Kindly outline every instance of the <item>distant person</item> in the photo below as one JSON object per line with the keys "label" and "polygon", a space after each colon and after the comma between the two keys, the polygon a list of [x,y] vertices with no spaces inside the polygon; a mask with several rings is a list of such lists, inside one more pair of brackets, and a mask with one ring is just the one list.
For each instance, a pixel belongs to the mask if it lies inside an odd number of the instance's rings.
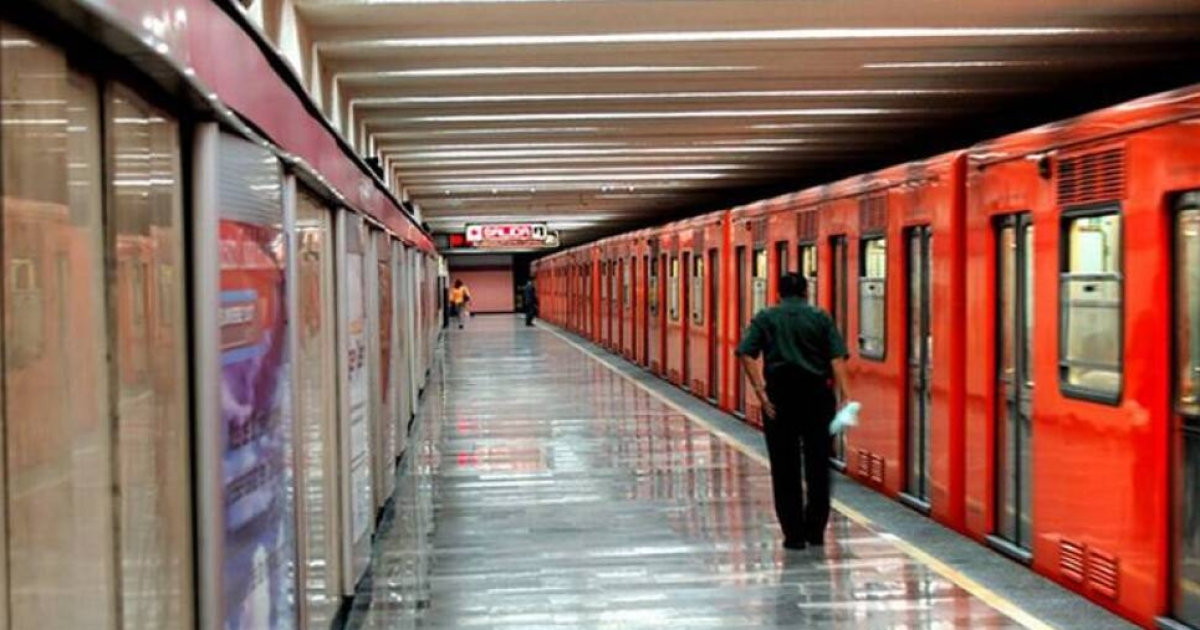
{"label": "distant person", "polygon": [[[847,401],[845,362],[848,355],[844,341],[830,315],[807,303],[807,282],[800,274],[788,273],[779,282],[780,303],[757,314],[749,324],[736,351],[762,407],[764,429],[769,455],[776,512],[784,535],[784,548],[804,549],[808,544],[822,546],[830,512],[830,482],[829,461],[832,443],[830,425],[836,411],[838,398]],[[763,375],[753,359],[763,357]],[[806,496],[802,490],[802,469]]]}
{"label": "distant person", "polygon": [[452,310],[457,320],[459,329],[463,329],[466,321],[470,316],[469,307],[471,296],[468,288],[461,279],[456,279],[450,292],[449,298]]}
{"label": "distant person", "polygon": [[538,306],[535,286],[533,280],[529,280],[523,288],[523,304],[525,315],[525,325],[529,327],[533,326],[533,322],[537,314]]}

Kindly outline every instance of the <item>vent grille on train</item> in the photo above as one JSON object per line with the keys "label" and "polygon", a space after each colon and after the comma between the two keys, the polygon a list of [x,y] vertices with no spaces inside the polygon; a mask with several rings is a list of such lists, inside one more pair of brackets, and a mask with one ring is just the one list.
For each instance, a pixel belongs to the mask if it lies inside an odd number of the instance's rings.
{"label": "vent grille on train", "polygon": [[767,239],[767,221],[764,219],[753,220],[752,227],[752,236],[754,243],[759,244],[765,243]]}
{"label": "vent grille on train", "polygon": [[1083,583],[1085,577],[1086,567],[1085,559],[1086,555],[1086,549],[1084,545],[1063,539],[1060,542],[1060,572],[1062,576],[1076,583]]}
{"label": "vent grille on train", "polygon": [[1112,599],[1117,598],[1119,569],[1118,561],[1115,556],[1090,548],[1088,555],[1088,582],[1093,591]]}
{"label": "vent grille on train", "polygon": [[859,199],[860,223],[860,231],[864,234],[877,234],[886,231],[887,221],[887,202],[886,195],[878,194],[863,197]]}
{"label": "vent grille on train", "polygon": [[800,241],[816,241],[818,234],[818,217],[819,215],[817,210],[810,210],[797,213],[797,236]]}
{"label": "vent grille on train", "polygon": [[1092,204],[1123,199],[1125,194],[1126,153],[1123,145],[1062,158],[1058,165],[1057,193],[1059,206],[1068,206]]}

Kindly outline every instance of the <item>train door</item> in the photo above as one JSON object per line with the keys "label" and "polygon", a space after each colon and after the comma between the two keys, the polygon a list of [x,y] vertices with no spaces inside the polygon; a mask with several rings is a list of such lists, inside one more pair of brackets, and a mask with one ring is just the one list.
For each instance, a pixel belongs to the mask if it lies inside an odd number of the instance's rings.
{"label": "train door", "polygon": [[650,324],[656,304],[654,295],[657,289],[654,270],[651,257],[647,255],[642,257],[643,274],[642,279],[642,293],[643,297],[641,329],[641,336],[642,346],[641,351],[642,365],[648,368],[650,364],[650,337],[649,332]]}
{"label": "train door", "polygon": [[927,507],[929,500],[930,439],[929,428],[932,336],[930,309],[930,257],[931,231],[927,225],[909,229],[907,247],[907,335],[908,377],[906,427],[906,494],[920,505]]}
{"label": "train door", "polygon": [[691,283],[689,271],[691,270],[692,258],[691,252],[682,252],[682,263],[680,271],[679,290],[681,304],[679,313],[680,325],[681,363],[680,385],[688,390],[690,381],[690,320],[688,316],[691,312]]}
{"label": "train door", "polygon": [[720,306],[718,295],[720,273],[718,249],[710,249],[708,256],[708,275],[706,300],[707,304],[706,308],[708,315],[708,329],[707,333],[708,345],[708,388],[707,397],[714,402],[718,399],[719,392],[719,382],[720,374],[719,369],[721,358],[719,351],[720,347]]}
{"label": "train door", "polygon": [[1003,217],[998,225],[997,295],[998,351],[996,385],[999,396],[996,412],[995,434],[995,531],[1004,549],[1027,555],[1031,540],[1031,466],[1032,398],[1033,390],[1031,348],[1033,314],[1032,257],[1033,230],[1028,213]]}
{"label": "train door", "polygon": [[624,258],[617,258],[617,278],[620,285],[619,294],[619,305],[614,315],[617,321],[617,328],[614,347],[617,352],[624,353],[626,331],[625,323],[630,306],[629,297],[629,284],[628,271]]}
{"label": "train door", "polygon": [[1174,513],[1174,595],[1173,614],[1178,620],[1195,627],[1200,627],[1200,193],[1193,192],[1186,195],[1180,201],[1176,222],[1175,277],[1175,404],[1177,433]]}
{"label": "train door", "polygon": [[[747,300],[746,281],[746,249],[743,245],[735,249],[735,292],[736,296],[735,307],[735,320],[737,324],[736,338],[740,341],[740,336],[748,323],[746,304]],[[737,412],[744,413],[746,408],[744,374],[741,363],[737,362],[734,383],[735,408]]]}
{"label": "train door", "polygon": [[[832,290],[830,308],[830,313],[844,341],[848,331],[848,295],[847,284],[849,271],[848,266],[848,250],[847,237],[843,235],[837,235],[830,238],[831,255],[830,284]],[[833,460],[840,466],[844,466],[846,460],[847,444],[844,431],[834,439]]]}

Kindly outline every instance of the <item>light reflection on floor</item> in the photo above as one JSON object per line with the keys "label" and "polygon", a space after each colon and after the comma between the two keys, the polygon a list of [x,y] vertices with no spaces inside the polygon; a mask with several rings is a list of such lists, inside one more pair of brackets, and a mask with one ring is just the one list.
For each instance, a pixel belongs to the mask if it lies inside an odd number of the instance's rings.
{"label": "light reflection on floor", "polygon": [[883,538],[835,514],[828,545],[822,551],[784,552],[774,520],[766,469],[545,330],[521,327],[517,319],[480,317],[464,331],[449,331],[443,374],[430,385],[397,495],[395,522],[382,534],[367,597],[357,602],[348,627],[376,629],[431,628],[655,628],[1017,628],[1017,624],[911,559]]}

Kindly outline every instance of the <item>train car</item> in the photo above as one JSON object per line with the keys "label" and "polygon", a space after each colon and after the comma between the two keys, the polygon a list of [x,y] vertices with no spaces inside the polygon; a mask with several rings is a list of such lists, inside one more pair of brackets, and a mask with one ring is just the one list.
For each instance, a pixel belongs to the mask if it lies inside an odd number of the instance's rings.
{"label": "train car", "polygon": [[668,380],[698,396],[715,402],[718,398],[719,370],[721,353],[718,345],[721,340],[719,310],[721,290],[719,281],[722,253],[726,250],[727,228],[726,212],[715,212],[667,225],[662,229],[661,236],[667,255],[666,369]]}
{"label": "train car", "polygon": [[[792,204],[796,195],[788,195],[734,209],[730,214],[730,245],[732,249],[734,311],[731,315],[737,331],[728,353],[732,353],[738,339],[754,315],[774,301],[777,290],[777,280],[783,271],[790,270],[789,251],[794,248],[796,239],[795,214]],[[757,400],[748,394],[752,388],[739,362],[735,362],[731,397],[734,412],[744,417],[750,425],[762,427],[761,409]]]}
{"label": "train car", "polygon": [[599,271],[599,328],[596,335],[598,343],[610,351],[617,352],[619,347],[617,338],[619,313],[618,276],[617,269],[620,258],[617,251],[617,239],[609,238],[597,244],[597,255]]}
{"label": "train car", "polygon": [[651,318],[649,301],[651,293],[650,288],[650,276],[655,260],[650,251],[650,234],[648,230],[639,230],[630,234],[632,292],[634,307],[631,312],[633,319],[632,325],[633,333],[632,338],[634,362],[649,370],[651,357],[649,334]]}
{"label": "train car", "polygon": [[[964,285],[964,153],[956,152],[839,182],[824,189],[819,241],[828,245],[828,302],[847,339],[851,355],[848,365],[851,395],[862,403],[866,422],[849,436],[843,457],[850,475],[953,527],[962,530],[964,472],[962,407],[965,321],[963,317]],[[857,294],[851,299],[851,272],[856,279]]]}
{"label": "train car", "polygon": [[648,230],[645,235],[648,261],[647,268],[646,299],[647,310],[646,319],[647,367],[653,374],[666,377],[666,287],[667,257],[661,236],[661,229]]}
{"label": "train car", "polygon": [[969,531],[1032,563],[1034,569],[1149,627],[1159,615],[1164,627],[1200,627],[1200,412],[1197,395],[1200,372],[1200,101],[1200,89],[1192,88],[1144,99],[980,145],[971,152],[969,195],[968,317],[979,324],[970,337],[967,392],[968,460],[972,475],[967,494]]}

